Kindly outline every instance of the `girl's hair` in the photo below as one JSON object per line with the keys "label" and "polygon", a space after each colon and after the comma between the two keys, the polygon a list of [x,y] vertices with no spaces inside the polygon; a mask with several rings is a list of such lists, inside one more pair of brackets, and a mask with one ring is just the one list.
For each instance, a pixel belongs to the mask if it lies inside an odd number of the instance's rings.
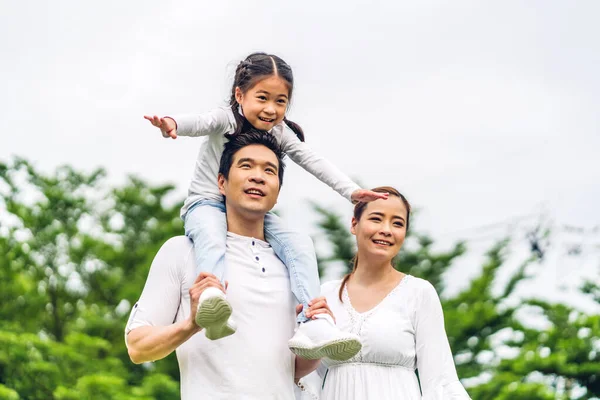
{"label": "girl's hair", "polygon": [[[239,104],[236,99],[235,95],[236,87],[239,87],[244,94],[261,80],[273,75],[277,76],[286,82],[289,90],[289,98],[292,99],[293,85],[293,74],[291,68],[287,63],[277,56],[261,52],[257,52],[251,54],[238,64],[236,70],[231,92],[230,105],[236,120],[236,129],[233,135],[239,134],[242,131],[251,129],[249,122],[238,112]],[[300,126],[284,117],[283,120],[301,141],[305,142],[304,132]]]}
{"label": "girl's hair", "polygon": [[[388,186],[384,186],[371,189],[373,191],[379,193],[387,193],[391,196],[397,197],[401,199],[407,211],[406,220],[406,231],[408,232],[409,227],[410,223],[410,216],[411,208],[410,204],[406,198],[399,191],[392,187]],[[339,295],[339,300],[343,302],[342,298],[343,290],[350,276],[354,273],[357,268],[358,262],[358,254],[356,254],[353,259],[353,268],[351,272],[343,277],[340,287],[338,295]],[[359,221],[363,214],[368,204],[367,202],[358,202],[355,206],[353,215],[356,221]]]}

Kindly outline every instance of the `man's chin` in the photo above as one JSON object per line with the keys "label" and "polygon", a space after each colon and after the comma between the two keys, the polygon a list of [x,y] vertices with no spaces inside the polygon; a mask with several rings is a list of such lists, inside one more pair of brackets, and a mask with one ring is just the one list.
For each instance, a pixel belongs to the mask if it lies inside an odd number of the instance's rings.
{"label": "man's chin", "polygon": [[238,209],[241,213],[254,216],[255,217],[264,217],[270,210],[270,208],[268,208],[264,205],[260,204],[251,204],[249,205],[245,205],[241,207]]}

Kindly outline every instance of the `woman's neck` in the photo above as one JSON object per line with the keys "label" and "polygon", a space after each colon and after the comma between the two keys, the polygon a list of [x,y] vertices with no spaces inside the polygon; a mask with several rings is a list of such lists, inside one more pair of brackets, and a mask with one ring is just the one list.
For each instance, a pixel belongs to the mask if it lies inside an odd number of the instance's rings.
{"label": "woman's neck", "polygon": [[389,259],[383,262],[364,260],[359,257],[357,267],[352,275],[352,280],[362,286],[368,286],[383,282],[384,281],[389,281],[391,277],[398,273],[393,267]]}

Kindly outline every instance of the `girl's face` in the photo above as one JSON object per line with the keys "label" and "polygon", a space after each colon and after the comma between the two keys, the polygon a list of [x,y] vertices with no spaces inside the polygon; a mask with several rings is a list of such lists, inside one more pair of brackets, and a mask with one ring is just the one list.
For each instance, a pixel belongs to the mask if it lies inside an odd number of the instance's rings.
{"label": "girl's face", "polygon": [[273,75],[259,81],[244,93],[237,86],[235,92],[237,102],[241,105],[242,110],[245,117],[251,125],[260,130],[269,130],[282,121],[286,112],[289,100],[289,91],[288,84],[278,76]]}
{"label": "girl's face", "polygon": [[359,258],[368,258],[373,259],[373,257],[381,258],[385,260],[391,260],[399,251],[404,241],[406,234],[406,228],[407,208],[399,197],[391,196],[385,200],[382,199],[374,201],[368,203],[359,220],[352,219],[351,233],[356,236]]}

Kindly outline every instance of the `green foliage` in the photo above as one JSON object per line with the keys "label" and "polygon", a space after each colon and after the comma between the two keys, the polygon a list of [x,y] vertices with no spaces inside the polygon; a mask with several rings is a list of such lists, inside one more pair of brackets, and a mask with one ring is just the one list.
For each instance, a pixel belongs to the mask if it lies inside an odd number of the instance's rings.
{"label": "green foliage", "polygon": [[15,391],[1,384],[0,385],[0,400],[19,400],[20,398],[19,394]]}
{"label": "green foliage", "polygon": [[0,189],[2,194],[0,205],[5,222],[0,229],[0,318],[3,322],[0,331],[0,396],[33,399],[178,399],[178,368],[173,355],[151,369],[131,363],[124,344],[123,333],[130,306],[137,300],[146,278],[151,261],[159,248],[168,238],[182,233],[183,229],[176,206],[166,207],[164,199],[174,188],[168,185],[155,187],[132,176],[122,187],[105,188],[103,169],[84,174],[69,167],[60,167],[52,174],[43,174],[28,162],[18,158],[9,164],[0,163]]}

